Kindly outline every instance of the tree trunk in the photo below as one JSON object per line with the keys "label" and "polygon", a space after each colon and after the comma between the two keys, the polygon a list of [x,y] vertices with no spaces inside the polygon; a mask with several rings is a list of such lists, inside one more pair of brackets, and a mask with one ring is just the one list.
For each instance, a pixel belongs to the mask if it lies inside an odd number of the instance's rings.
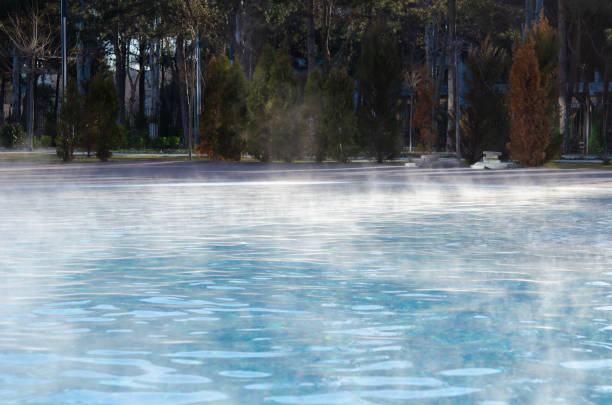
{"label": "tree trunk", "polygon": [[27,102],[27,107],[26,126],[28,141],[29,145],[28,146],[30,151],[34,151],[34,113],[35,115],[34,106],[34,97],[35,75],[33,71],[35,67],[35,60],[33,59],[29,61],[30,65],[30,71],[27,76],[28,84],[27,93],[28,91]]}
{"label": "tree trunk", "polygon": [[525,0],[525,19],[524,26],[523,39],[526,36],[528,31],[531,30],[534,19],[534,11],[533,0]]}
{"label": "tree trunk", "polygon": [[329,73],[331,66],[331,56],[329,47],[329,43],[331,26],[331,20],[333,5],[333,0],[324,0],[323,21],[322,37],[323,57],[323,69],[326,74]]}
{"label": "tree trunk", "polygon": [[446,56],[446,50],[448,49],[449,39],[449,33],[447,29],[446,31],[441,49],[442,51],[437,51],[437,57],[434,63],[434,68],[432,72],[433,94],[432,99],[436,107],[432,111],[432,131],[436,139],[438,139],[438,149],[445,145],[445,139],[440,139],[446,135],[444,131],[439,128],[439,124],[437,118],[437,113],[441,110],[440,101],[440,97],[443,77],[445,77],[445,63],[444,59]]}
{"label": "tree trunk", "polygon": [[414,91],[417,89],[412,89],[411,91],[410,112],[409,133],[409,152],[412,152],[413,146],[413,128],[414,102]]}
{"label": "tree trunk", "polygon": [[606,164],[609,164],[609,143],[610,141],[609,136],[612,128],[610,127],[611,115],[611,104],[609,87],[612,80],[612,55],[608,55],[606,59],[603,83],[604,87],[602,97],[602,112],[603,118],[602,122],[603,146],[604,150],[603,155],[603,159]]}
{"label": "tree trunk", "polygon": [[6,82],[4,73],[1,74],[0,95],[0,101],[1,99],[0,106],[1,110],[0,111],[0,124],[3,124],[5,120],[5,109],[4,111],[6,92]]}
{"label": "tree trunk", "polygon": [[84,52],[82,39],[81,41],[80,38],[77,44],[76,68],[76,73],[78,89],[79,93],[84,94],[83,83],[84,80],[83,75],[83,68],[84,64],[83,62],[84,58],[83,56]]}
{"label": "tree trunk", "polygon": [[456,75],[455,57],[456,59],[456,0],[448,0],[448,19],[449,41],[447,60],[449,64],[448,75],[448,86],[447,109],[447,117],[446,152],[450,152],[452,149],[452,140],[454,132],[456,115],[455,106]]}
{"label": "tree trunk", "polygon": [[144,119],[145,115],[145,104],[146,96],[145,92],[146,76],[146,44],[145,39],[141,37],[139,40],[139,60],[138,58],[140,72],[138,86],[139,97],[138,100],[138,123],[140,131],[144,131],[146,127],[146,123]]}
{"label": "tree trunk", "polygon": [[177,36],[176,43],[176,58],[178,74],[179,95],[181,111],[181,119],[183,130],[183,143],[189,150],[189,157],[191,161],[192,149],[192,142],[190,118],[190,101],[187,83],[187,71],[184,42],[184,36],[181,34]]}
{"label": "tree trunk", "polygon": [[195,86],[195,92],[194,115],[194,136],[195,140],[194,144],[199,145],[201,141],[200,136],[200,120],[202,104],[202,59],[200,41],[200,35],[199,31],[196,35],[196,53]]}
{"label": "tree trunk", "polygon": [[559,123],[560,131],[564,139],[564,144],[563,149],[565,153],[569,153],[570,140],[568,128],[569,115],[568,84],[568,60],[567,33],[565,0],[558,0],[558,33],[560,42],[559,55],[559,96],[558,100],[559,108]]}
{"label": "tree trunk", "polygon": [[83,75],[84,65],[84,46],[82,38],[82,30],[83,24],[82,13],[84,10],[84,5],[83,1],[80,1],[80,11],[78,19],[78,39],[77,44],[76,67],[76,72],[77,84],[79,93],[84,94],[83,83],[84,79]]}
{"label": "tree trunk", "polygon": [[305,4],[307,13],[307,45],[308,67],[308,74],[310,74],[316,66],[315,34],[314,11],[314,0],[305,0]]}
{"label": "tree trunk", "polygon": [[[150,46],[151,47],[149,56],[150,60],[150,89],[151,106],[149,118],[149,138],[155,138],[159,135],[160,103],[160,70],[161,48],[159,38],[154,37]],[[160,19],[156,18],[154,23],[155,29],[159,25]]]}
{"label": "tree trunk", "polygon": [[[56,122],[59,127],[60,121],[60,112],[59,108],[60,102],[60,96],[61,76],[59,72],[56,76],[55,98],[54,105],[54,115],[56,118]],[[54,145],[56,139],[57,131],[54,132],[56,133],[51,134],[52,139]]]}
{"label": "tree trunk", "polygon": [[[569,81],[567,90],[568,110],[568,118],[569,116],[569,110],[572,104],[572,101],[578,92],[577,88],[579,80],[579,68],[582,58],[581,50],[582,26],[582,21],[580,16],[577,16],[576,30],[572,36],[574,40],[571,54],[571,58],[568,58],[569,66]],[[573,131],[568,136],[570,144],[568,148],[568,152],[571,152],[572,135],[576,135],[580,139],[580,133]],[[580,97],[576,97],[580,103],[581,101]],[[569,41],[569,34],[568,39]]]}
{"label": "tree trunk", "polygon": [[12,120],[16,123],[20,121],[21,111],[20,113],[21,101],[21,63],[17,49],[14,45],[13,49],[12,92],[12,99],[11,103],[12,115]]}
{"label": "tree trunk", "polygon": [[536,4],[534,14],[534,20],[536,24],[539,24],[541,15],[543,13],[544,9],[544,7],[543,0],[536,0]]}
{"label": "tree trunk", "polygon": [[125,124],[126,110],[126,103],[125,99],[126,91],[126,64],[127,42],[123,39],[121,37],[117,28],[114,34],[114,39],[113,44],[115,56],[116,69],[115,76],[119,106],[119,115],[118,119],[120,124]]}

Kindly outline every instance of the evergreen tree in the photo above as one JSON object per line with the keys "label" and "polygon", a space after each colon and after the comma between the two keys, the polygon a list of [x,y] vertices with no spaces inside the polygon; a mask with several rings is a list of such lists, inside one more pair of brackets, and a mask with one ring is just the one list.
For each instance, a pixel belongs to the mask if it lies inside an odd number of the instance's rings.
{"label": "evergreen tree", "polygon": [[420,140],[417,147],[423,151],[430,152],[435,148],[437,137],[435,132],[433,119],[436,107],[433,97],[433,84],[425,66],[419,70],[417,74],[419,78],[416,88],[417,98],[416,98],[413,121],[414,128],[418,133]]}
{"label": "evergreen tree", "polygon": [[309,75],[306,84],[304,94],[304,101],[302,113],[305,121],[307,137],[310,152],[315,158],[317,162],[321,162],[325,159],[327,151],[327,134],[322,125],[322,104],[325,82],[325,78],[319,69],[314,69]]}
{"label": "evergreen tree", "polygon": [[535,42],[532,36],[528,36],[526,40],[519,43],[516,48],[510,73],[510,141],[508,145],[511,158],[517,160],[524,165],[533,166],[540,166],[545,160],[547,147],[550,140],[550,120],[547,113],[547,91],[542,87],[539,67],[535,49]]}
{"label": "evergreen tree", "polygon": [[298,102],[300,94],[291,61],[291,56],[281,50],[277,50],[274,63],[271,68],[269,86],[271,94],[270,103],[271,122],[270,145],[270,150],[273,158],[289,162],[293,161],[303,155],[304,148],[303,139],[304,129],[303,122],[300,118]]}
{"label": "evergreen tree", "polygon": [[271,128],[270,123],[270,106],[271,92],[269,85],[271,70],[275,60],[275,51],[268,43],[264,47],[260,58],[255,69],[252,82],[249,88],[247,99],[247,104],[249,119],[247,141],[247,152],[258,160],[267,161],[270,159],[270,152],[269,148]]}
{"label": "evergreen tree", "polygon": [[83,129],[84,123],[83,116],[84,112],[83,105],[83,97],[79,92],[77,83],[74,81],[70,81],[67,87],[65,101],[62,108],[61,117],[60,132],[56,138],[57,154],[65,162],[72,161],[75,148],[80,143],[80,135]]}
{"label": "evergreen tree", "polygon": [[557,33],[550,25],[546,17],[542,15],[534,31],[530,35],[534,35],[535,45],[535,50],[539,68],[542,87],[546,93],[546,99],[545,108],[546,114],[550,121],[549,125],[550,131],[550,140],[546,150],[546,155],[545,160],[549,161],[556,158],[561,155],[563,144],[563,134],[557,127],[559,122],[558,117],[558,108],[559,88],[558,84],[559,64],[558,56],[560,48],[560,44]]}
{"label": "evergreen tree", "polygon": [[345,162],[356,152],[356,146],[355,137],[357,130],[357,118],[354,112],[354,84],[353,80],[344,70],[332,69],[328,76],[324,86],[323,113],[322,117],[323,121],[323,129],[327,136],[327,148],[328,154],[338,161]]}
{"label": "evergreen tree", "polygon": [[509,64],[509,60],[505,51],[492,45],[488,37],[479,45],[471,49],[465,62],[469,73],[465,74],[465,82],[467,91],[464,97],[466,106],[463,110],[461,125],[463,134],[461,151],[464,157],[471,163],[479,161],[484,150],[490,150],[503,152],[509,139],[508,114],[505,104],[503,91],[499,86]]}
{"label": "evergreen tree", "polygon": [[86,110],[85,117],[87,125],[85,131],[93,141],[97,157],[102,161],[106,161],[112,156],[111,149],[116,145],[119,133],[119,127],[117,120],[119,108],[116,89],[113,80],[102,75],[96,75],[92,81],[87,86],[85,108]]}
{"label": "evergreen tree", "polygon": [[396,37],[383,21],[379,20],[372,24],[366,33],[362,43],[362,51],[358,69],[360,101],[359,118],[362,146],[381,163],[385,160],[399,154],[401,147],[401,142],[399,121],[397,117],[399,108],[398,100],[401,91],[402,75],[402,66]]}
{"label": "evergreen tree", "polygon": [[240,160],[245,146],[245,142],[242,136],[245,128],[247,107],[246,98],[248,83],[240,63],[236,62],[231,66],[228,58],[224,55],[217,58],[212,58],[205,73],[203,97],[204,105],[202,109],[201,124],[200,128],[202,141],[198,148],[200,153],[207,153],[209,158],[224,160]]}
{"label": "evergreen tree", "polygon": [[298,105],[299,95],[297,83],[291,62],[291,57],[281,50],[277,51],[267,44],[255,70],[253,82],[250,87],[247,105],[249,112],[249,125],[247,147],[248,152],[259,160],[267,161],[271,158],[292,161],[299,157],[304,149],[303,141],[304,125],[300,117]]}

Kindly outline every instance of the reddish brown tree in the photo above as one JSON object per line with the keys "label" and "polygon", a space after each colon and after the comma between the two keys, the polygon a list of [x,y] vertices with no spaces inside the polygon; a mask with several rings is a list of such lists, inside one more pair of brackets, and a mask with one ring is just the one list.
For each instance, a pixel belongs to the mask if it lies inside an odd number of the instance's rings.
{"label": "reddish brown tree", "polygon": [[546,149],[550,141],[550,120],[548,112],[548,102],[547,92],[542,83],[538,61],[535,50],[535,41],[532,35],[528,35],[525,41],[518,43],[515,47],[515,52],[510,74],[510,90],[509,94],[510,108],[510,141],[507,146],[510,151],[511,158],[527,166],[538,166],[545,162]]}
{"label": "reddish brown tree", "polygon": [[433,85],[429,77],[426,66],[417,73],[420,79],[416,87],[417,99],[415,104],[415,108],[413,121],[413,125],[420,137],[419,148],[426,152],[430,152],[434,149],[436,141],[438,137],[433,128],[433,116],[436,106],[433,97]]}

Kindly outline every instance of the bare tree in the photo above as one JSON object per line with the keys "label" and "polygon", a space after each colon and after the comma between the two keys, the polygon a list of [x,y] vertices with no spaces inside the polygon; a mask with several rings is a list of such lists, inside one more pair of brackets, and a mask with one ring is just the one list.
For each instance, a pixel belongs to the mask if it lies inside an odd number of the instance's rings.
{"label": "bare tree", "polygon": [[28,91],[26,128],[29,141],[29,149],[33,151],[34,145],[33,139],[34,125],[34,94],[35,82],[38,75],[45,71],[45,62],[51,55],[51,47],[53,40],[51,27],[44,20],[40,12],[36,3],[32,2],[24,11],[22,14],[9,15],[6,24],[0,24],[0,27],[10,39],[16,49],[26,62],[25,71],[27,75]]}

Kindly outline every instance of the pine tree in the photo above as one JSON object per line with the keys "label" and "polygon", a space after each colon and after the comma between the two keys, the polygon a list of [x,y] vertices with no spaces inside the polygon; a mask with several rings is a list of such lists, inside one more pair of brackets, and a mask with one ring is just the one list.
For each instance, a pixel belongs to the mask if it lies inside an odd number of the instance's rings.
{"label": "pine tree", "polygon": [[517,160],[522,164],[530,166],[540,166],[545,160],[547,147],[550,141],[550,119],[547,113],[548,102],[546,89],[542,87],[542,81],[535,49],[535,41],[533,36],[527,36],[526,40],[517,44],[510,73],[510,141],[507,146],[510,151],[511,158]]}
{"label": "pine tree", "polygon": [[430,153],[434,148],[438,137],[435,132],[433,126],[433,115],[436,108],[436,104],[433,100],[433,86],[425,66],[417,72],[420,79],[416,87],[416,91],[417,95],[415,105],[413,121],[413,125],[419,136],[420,140],[417,148]]}
{"label": "pine tree", "polygon": [[85,108],[86,132],[93,141],[97,157],[102,161],[106,161],[112,156],[111,149],[116,145],[119,133],[119,127],[117,121],[119,106],[116,89],[113,80],[102,75],[97,75],[87,86],[86,93]]}
{"label": "pine tree", "polygon": [[198,153],[206,153],[212,159],[240,161],[245,145],[243,134],[246,122],[246,95],[248,83],[239,61],[231,65],[229,59],[224,55],[217,58],[212,58],[208,65],[204,79],[204,90],[203,95],[204,105],[202,109],[201,124],[200,130],[202,141],[198,148]]}
{"label": "pine tree", "polygon": [[399,121],[397,117],[399,108],[398,100],[401,91],[402,75],[402,68],[397,41],[395,36],[384,21],[380,20],[374,22],[366,33],[362,43],[362,52],[358,67],[360,101],[359,120],[362,145],[380,163],[398,154],[401,148],[401,142]]}
{"label": "pine tree", "polygon": [[508,114],[502,90],[497,86],[501,81],[509,63],[507,55],[504,50],[494,47],[488,37],[479,45],[471,49],[466,60],[466,64],[469,74],[464,75],[467,91],[464,97],[467,105],[463,110],[461,125],[463,134],[461,151],[464,157],[471,163],[479,161],[484,150],[491,150],[503,152],[509,139]]}
{"label": "pine tree", "polygon": [[315,158],[317,162],[321,162],[325,159],[327,152],[327,134],[322,125],[322,113],[323,115],[322,101],[324,97],[325,78],[320,70],[315,69],[309,74],[304,91],[304,101],[302,111],[302,115],[305,122],[308,148],[310,152]]}
{"label": "pine tree", "polygon": [[270,106],[271,90],[269,86],[271,70],[275,60],[275,50],[267,43],[263,48],[262,53],[257,64],[253,75],[253,79],[249,87],[247,98],[248,118],[249,118],[247,136],[247,152],[258,160],[267,161],[270,159],[270,141],[271,127]]}
{"label": "pine tree", "polygon": [[357,130],[357,118],[354,112],[354,83],[352,78],[348,75],[346,71],[334,68],[330,72],[324,86],[323,113],[322,115],[323,129],[327,136],[327,150],[329,155],[340,162],[346,162],[356,151],[356,145],[355,138]]}
{"label": "pine tree", "polygon": [[84,112],[83,105],[83,96],[79,93],[76,81],[70,81],[67,87],[65,101],[62,108],[61,116],[60,133],[56,138],[57,154],[64,162],[73,161],[74,150],[80,141],[80,135],[83,129],[84,122],[83,117]]}

